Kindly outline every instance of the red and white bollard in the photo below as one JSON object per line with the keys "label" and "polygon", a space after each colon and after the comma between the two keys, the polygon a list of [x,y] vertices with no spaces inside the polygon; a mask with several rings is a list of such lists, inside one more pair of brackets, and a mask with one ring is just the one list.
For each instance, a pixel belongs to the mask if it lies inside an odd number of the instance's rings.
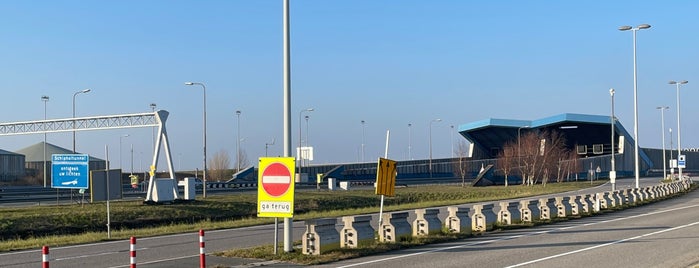
{"label": "red and white bollard", "polygon": [[199,235],[200,253],[200,268],[205,268],[206,266],[205,248],[204,235],[205,235],[204,230],[200,229],[199,231]]}
{"label": "red and white bollard", "polygon": [[49,247],[47,246],[43,246],[42,249],[42,268],[49,268]]}
{"label": "red and white bollard", "polygon": [[135,237],[131,237],[130,240],[130,268],[136,268],[136,239]]}

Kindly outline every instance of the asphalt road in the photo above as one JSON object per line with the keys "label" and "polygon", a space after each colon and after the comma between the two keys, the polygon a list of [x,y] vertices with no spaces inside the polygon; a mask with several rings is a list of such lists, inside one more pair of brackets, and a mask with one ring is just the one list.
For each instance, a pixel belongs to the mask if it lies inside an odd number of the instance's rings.
{"label": "asphalt road", "polygon": [[[365,267],[460,267],[475,265],[479,267],[501,267],[518,264],[544,257],[584,248],[663,230],[669,226],[678,226],[699,221],[699,201],[692,201],[698,194],[693,193],[685,197],[635,209],[553,225],[519,231],[494,233],[456,243],[444,244],[406,251],[398,251],[385,255],[357,259],[326,266],[331,267],[355,264]],[[198,267],[199,252],[198,233],[181,234],[137,239],[137,262],[139,267]],[[129,241],[118,241],[50,248],[51,267],[129,267]],[[233,248],[244,248],[273,243],[274,239],[273,225],[267,225],[233,229],[206,231],[206,252],[222,251]],[[41,262],[41,249],[0,254],[0,267],[38,267]],[[258,260],[218,258],[209,256],[206,261],[209,267],[220,265],[225,267],[259,265]],[[656,214],[625,219],[633,215],[650,213],[645,210],[673,204],[688,203],[687,199],[697,206],[678,209],[675,214],[662,209]],[[294,222],[294,240],[300,240],[305,228],[302,222]],[[599,248],[614,248],[631,243],[645,241],[646,237],[617,243]],[[573,194],[593,193],[609,190],[609,185],[584,190]],[[633,179],[618,180],[619,189],[634,187]],[[596,254],[584,257],[591,259],[575,263],[591,263],[600,256],[598,250],[583,250]],[[679,228],[680,233],[699,231],[699,226],[693,225]],[[539,267],[543,264],[564,260],[570,257],[534,262],[531,266]],[[656,184],[659,178],[648,178],[641,181],[642,185]],[[689,240],[686,247],[699,249],[699,240]],[[677,234],[677,231],[666,231],[652,236]],[[555,267],[568,266],[572,263],[564,262]],[[669,222],[654,222],[658,219],[664,219]],[[462,254],[471,256],[461,259]],[[391,260],[385,260],[386,257],[395,257]],[[578,256],[577,253],[564,256]],[[644,225],[635,225],[640,221]],[[691,214],[698,215],[691,219]],[[653,260],[662,259],[654,256]],[[673,255],[663,254],[660,257]]]}
{"label": "asphalt road", "polygon": [[695,191],[683,196],[648,205],[611,213],[532,228],[486,234],[478,237],[465,239],[460,241],[391,252],[379,255],[343,261],[319,267],[501,267],[693,267],[699,263],[699,191]]}

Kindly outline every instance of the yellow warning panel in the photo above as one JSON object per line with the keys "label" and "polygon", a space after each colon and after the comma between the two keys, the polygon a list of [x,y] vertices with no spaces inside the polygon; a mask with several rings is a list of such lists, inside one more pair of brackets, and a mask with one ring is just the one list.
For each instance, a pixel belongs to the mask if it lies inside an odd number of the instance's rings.
{"label": "yellow warning panel", "polygon": [[396,161],[388,159],[383,158],[379,158],[378,166],[377,170],[376,189],[376,195],[394,196],[395,190],[395,182],[397,173],[396,170]]}

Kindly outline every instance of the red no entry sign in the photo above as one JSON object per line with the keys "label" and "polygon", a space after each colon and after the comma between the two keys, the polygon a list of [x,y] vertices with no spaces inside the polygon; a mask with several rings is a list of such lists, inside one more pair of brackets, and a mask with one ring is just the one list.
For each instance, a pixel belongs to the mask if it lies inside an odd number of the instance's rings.
{"label": "red no entry sign", "polygon": [[291,174],[289,170],[285,165],[281,163],[276,162],[271,164],[265,168],[262,174],[262,184],[263,188],[267,194],[274,197],[278,197],[283,195],[289,190],[291,182]]}

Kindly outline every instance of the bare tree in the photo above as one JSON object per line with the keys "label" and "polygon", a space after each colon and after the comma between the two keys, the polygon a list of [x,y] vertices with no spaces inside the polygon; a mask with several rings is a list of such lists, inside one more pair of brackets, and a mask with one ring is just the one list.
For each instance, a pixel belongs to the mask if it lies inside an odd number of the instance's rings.
{"label": "bare tree", "polygon": [[229,155],[227,151],[223,149],[221,149],[213,155],[213,156],[209,161],[210,173],[212,178],[217,181],[225,180],[226,175],[230,166],[230,159]]}
{"label": "bare tree", "polygon": [[465,177],[468,172],[468,163],[467,159],[469,150],[469,146],[466,141],[462,140],[458,142],[455,154],[458,158],[458,162],[455,162],[455,170],[457,170],[459,176],[462,180],[462,187],[465,187]]}
{"label": "bare tree", "polygon": [[566,153],[565,139],[561,133],[554,131],[540,131],[538,132],[528,132],[520,139],[520,143],[523,179],[523,184],[535,185],[541,179],[544,184],[550,180],[555,170],[558,170],[558,163],[562,157],[564,157]]}
{"label": "bare tree", "polygon": [[505,187],[507,187],[509,183],[508,181],[508,177],[511,173],[516,163],[516,155],[515,157],[516,151],[515,144],[510,143],[506,143],[503,147],[503,149],[497,157],[497,163],[498,167],[503,171],[504,177]]}
{"label": "bare tree", "polygon": [[[239,166],[241,170],[246,168],[250,165],[250,161],[245,151],[244,150],[240,150],[240,154],[238,159],[236,159],[236,168]],[[235,171],[237,172],[241,171],[239,170]]]}

